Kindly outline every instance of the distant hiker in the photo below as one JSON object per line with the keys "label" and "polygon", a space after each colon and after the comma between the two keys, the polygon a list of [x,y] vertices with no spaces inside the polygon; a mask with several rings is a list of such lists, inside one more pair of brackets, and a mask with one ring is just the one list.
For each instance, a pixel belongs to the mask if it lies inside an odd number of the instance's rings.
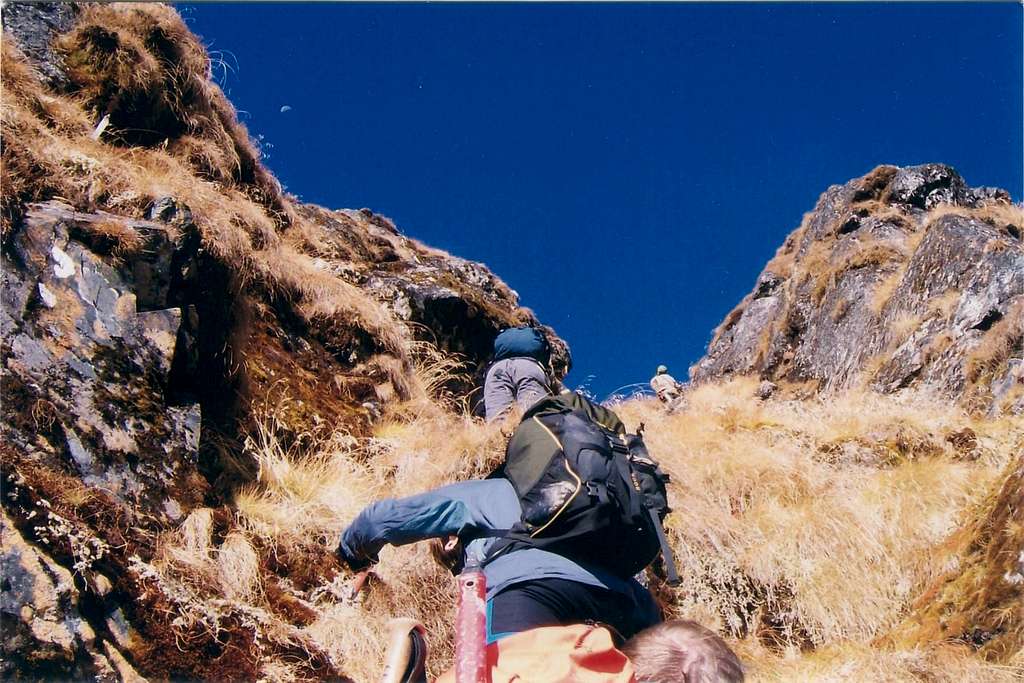
{"label": "distant hiker", "polygon": [[744,679],[743,667],[738,657],[720,637],[708,629],[695,622],[686,620],[673,620],[648,628],[630,640],[621,648],[634,666],[636,683],[742,683]]}
{"label": "distant hiker", "polygon": [[506,542],[495,533],[512,528],[522,517],[520,499],[509,480],[502,478],[460,482],[406,498],[382,500],[365,507],[343,533],[338,550],[339,557],[354,571],[359,571],[378,561],[379,550],[386,544],[401,545],[434,538],[458,537],[466,541],[460,560],[482,560],[487,584],[488,643],[510,634],[541,626],[589,622],[607,623],[626,638],[661,620],[651,594],[632,578],[622,578],[606,568],[566,558],[556,552],[534,547],[510,548],[490,560],[495,544]]}
{"label": "distant hiker", "polygon": [[680,385],[668,372],[666,365],[659,365],[656,371],[656,375],[650,380],[650,386],[655,392],[660,401],[665,404],[670,412],[675,408],[681,397]]}
{"label": "distant hiker", "polygon": [[516,404],[522,412],[539,400],[553,393],[553,381],[549,374],[550,350],[548,341],[543,332],[535,327],[523,326],[504,330],[494,339],[494,362],[487,372],[484,384],[484,399],[486,419],[490,422],[502,417]]}

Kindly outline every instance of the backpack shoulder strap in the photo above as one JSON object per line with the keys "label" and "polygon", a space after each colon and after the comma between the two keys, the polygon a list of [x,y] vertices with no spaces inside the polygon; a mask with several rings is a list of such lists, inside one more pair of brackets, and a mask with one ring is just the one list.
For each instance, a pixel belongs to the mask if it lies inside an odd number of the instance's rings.
{"label": "backpack shoulder strap", "polygon": [[610,432],[621,434],[625,433],[625,427],[618,415],[611,410],[589,400],[581,394],[572,391],[568,396],[568,401],[572,409],[582,412],[591,420]]}

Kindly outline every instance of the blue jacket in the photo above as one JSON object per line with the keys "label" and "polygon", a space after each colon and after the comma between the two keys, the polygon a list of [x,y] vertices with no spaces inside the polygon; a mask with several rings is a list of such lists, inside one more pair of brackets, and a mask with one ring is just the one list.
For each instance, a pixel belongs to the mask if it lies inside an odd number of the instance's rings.
{"label": "blue jacket", "polygon": [[[378,551],[386,544],[402,545],[422,540],[453,535],[471,538],[474,532],[485,532],[511,528],[522,517],[519,500],[510,482],[498,478],[461,482],[402,499],[389,499],[374,503],[365,508],[343,533],[341,542],[346,553],[353,557],[376,560]],[[608,589],[630,597],[641,611],[648,614],[651,625],[659,620],[658,611],[649,592],[633,579],[624,580],[596,567],[586,566],[554,553],[534,548],[511,550],[484,566],[488,601],[503,589],[523,581],[547,578],[565,579]],[[472,540],[466,547],[467,562],[470,558],[482,559],[495,541],[494,537]]]}

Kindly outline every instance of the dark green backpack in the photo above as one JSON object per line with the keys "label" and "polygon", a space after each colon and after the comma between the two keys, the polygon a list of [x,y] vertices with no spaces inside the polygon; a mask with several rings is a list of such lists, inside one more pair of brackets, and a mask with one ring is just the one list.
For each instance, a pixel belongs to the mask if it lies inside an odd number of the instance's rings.
{"label": "dark green backpack", "polygon": [[633,576],[655,559],[660,549],[663,554],[671,583],[679,582],[661,522],[669,510],[665,485],[669,479],[649,455],[640,434],[626,435],[624,425],[615,413],[573,392],[545,398],[527,410],[508,445],[502,474],[513,484],[522,506],[522,518],[492,550],[491,557],[515,548],[538,547],[608,570],[624,579]]}

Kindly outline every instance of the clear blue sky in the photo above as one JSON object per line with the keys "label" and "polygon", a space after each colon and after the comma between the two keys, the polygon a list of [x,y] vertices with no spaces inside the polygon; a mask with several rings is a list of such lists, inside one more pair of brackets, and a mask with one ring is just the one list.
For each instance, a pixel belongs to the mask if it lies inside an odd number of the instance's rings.
{"label": "clear blue sky", "polygon": [[463,257],[485,262],[572,345],[576,364],[569,384],[585,384],[600,398],[622,385],[646,381],[662,362],[680,379],[703,353],[711,331],[752,286],[765,262],[828,186],[861,175],[879,164],[949,163],[972,185],[998,185],[1022,197],[1022,8],[1020,4],[208,4],[179,7],[191,28],[232,67],[219,78],[253,135],[262,135],[270,169],[301,199],[334,208],[369,207],[394,219],[404,233]]}

